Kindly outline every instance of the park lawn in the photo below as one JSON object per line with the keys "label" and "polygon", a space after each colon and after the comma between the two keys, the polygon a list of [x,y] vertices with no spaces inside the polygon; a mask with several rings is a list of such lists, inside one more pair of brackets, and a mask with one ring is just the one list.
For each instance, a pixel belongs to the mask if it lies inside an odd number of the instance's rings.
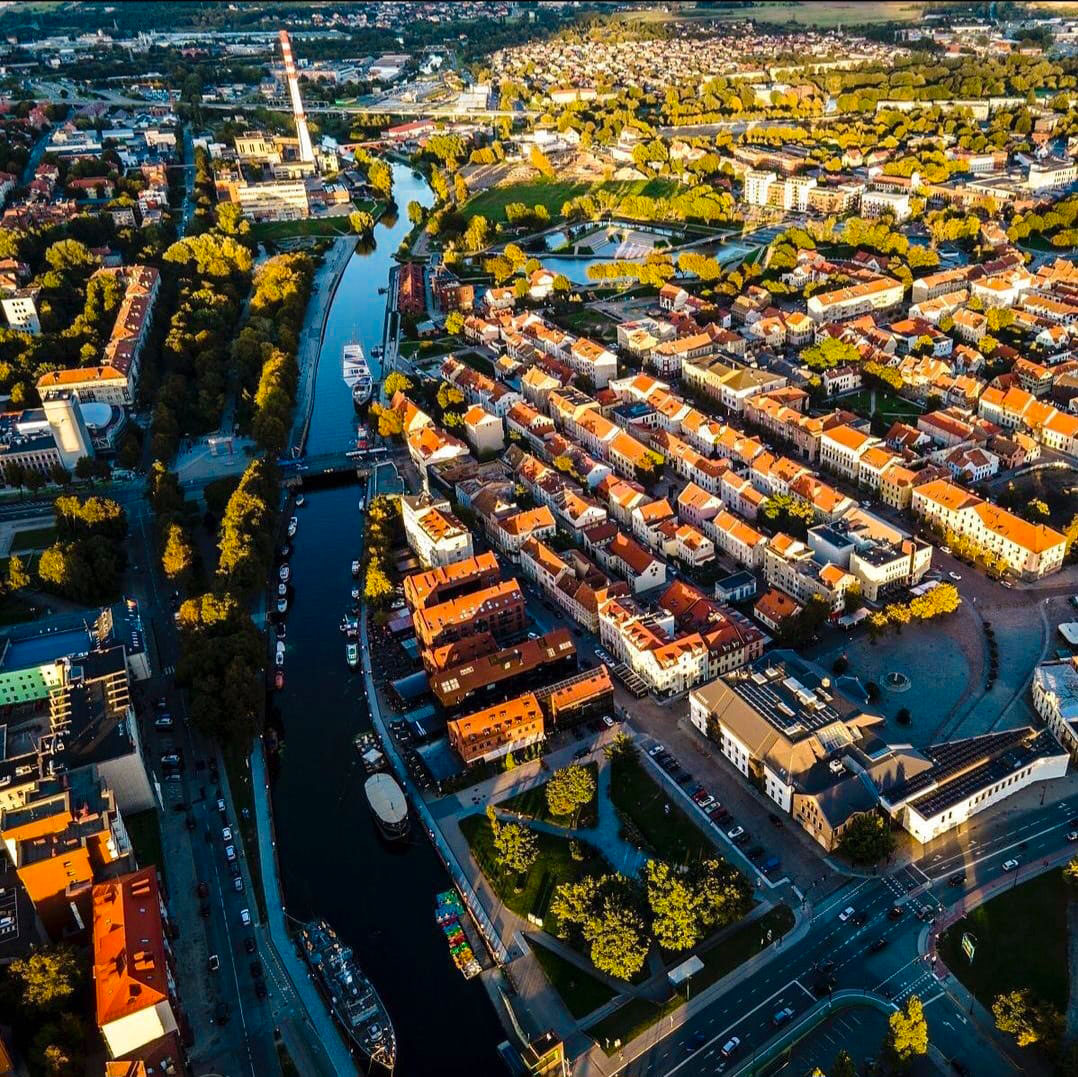
{"label": "park lawn", "polygon": [[[1069,996],[1069,977],[1067,959],[1067,889],[1060,869],[1054,869],[998,895],[949,928],[940,936],[939,951],[949,968],[988,1009],[998,994],[1025,987],[1031,988],[1035,995],[1065,1013]],[[969,931],[975,938],[974,961],[970,962],[961,950],[962,935]]]}
{"label": "park lawn", "polygon": [[586,182],[551,179],[538,179],[492,187],[478,193],[462,207],[461,213],[465,220],[480,214],[495,224],[505,222],[505,206],[510,203],[522,203],[528,206],[542,205],[548,210],[552,221],[560,219],[563,204],[570,199],[601,190],[613,191],[623,198],[629,195],[646,195],[650,197],[666,197],[680,186],[676,180],[656,178],[648,180]]}
{"label": "park lawn", "polygon": [[[276,240],[303,236],[326,237],[334,237],[352,234],[348,214],[339,216],[278,221],[268,221],[253,223],[251,227],[251,233],[257,240]],[[356,204],[356,209],[370,213],[377,218],[384,207],[382,203],[368,200]]]}
{"label": "park lawn", "polygon": [[236,815],[233,827],[238,828],[242,836],[248,869],[254,889],[261,922],[265,922],[267,918],[261,875],[260,853],[257,832],[249,758],[243,749],[230,746],[222,749],[232,802]]}
{"label": "park lawn", "polygon": [[[785,934],[794,926],[795,918],[788,906],[780,904],[755,920],[735,928],[707,949],[695,953],[704,962],[704,967],[691,978],[689,989],[694,994],[725,976]],[[769,930],[772,934],[771,940],[766,937]]]}
{"label": "park lawn", "polygon": [[615,992],[605,984],[562,957],[531,939],[532,951],[549,981],[560,996],[573,1017],[580,1019],[608,1002],[615,996]]}
{"label": "park lawn", "polygon": [[162,879],[167,882],[166,871],[161,842],[159,818],[156,809],[152,808],[124,818],[124,823],[134,849],[139,868],[156,867]]}
{"label": "park lawn", "polygon": [[438,339],[414,340],[403,340],[399,346],[399,351],[402,356],[411,360],[419,358],[425,358],[447,353],[459,344],[458,338],[450,337],[443,337]]}
{"label": "park lawn", "polygon": [[46,549],[56,541],[57,532],[55,526],[48,526],[39,528],[22,530],[15,534],[10,550],[15,553],[21,553],[25,551],[36,551]]}
{"label": "park lawn", "polygon": [[[876,390],[876,408],[884,418],[892,421],[897,420],[915,419],[923,413],[923,409],[914,403],[884,390]],[[872,391],[865,389],[836,401],[839,405],[866,417],[871,417]]]}
{"label": "park lawn", "polygon": [[[597,821],[597,805],[595,797],[574,816],[558,816],[553,814],[547,805],[546,792],[547,783],[543,782],[498,804],[500,809],[557,826],[570,827],[593,827]],[[593,761],[585,765],[585,769],[590,771],[593,779],[597,782],[598,772],[598,764]]]}
{"label": "park lawn", "polygon": [[[638,756],[618,754],[611,761],[611,799],[623,822],[630,824],[630,831],[635,830],[647,848],[671,864],[691,863],[710,857],[718,858],[719,854],[701,831],[650,776]],[[639,843],[639,839],[630,833],[628,840]]]}
{"label": "park lawn", "polygon": [[556,889],[561,883],[577,881],[587,875],[601,872],[607,867],[601,856],[586,842],[580,843],[584,851],[584,860],[576,861],[571,858],[569,839],[535,831],[539,855],[525,877],[519,891],[515,879],[499,870],[496,864],[490,824],[485,815],[469,815],[460,820],[459,826],[477,863],[498,897],[510,909],[522,917],[534,916],[542,921],[543,929],[553,934],[557,934],[558,922],[549,907]]}
{"label": "park lawn", "polygon": [[683,1004],[683,999],[676,992],[661,1004],[646,998],[633,997],[604,1018],[584,1031],[598,1043],[606,1055],[612,1055],[623,1045],[628,1043]]}

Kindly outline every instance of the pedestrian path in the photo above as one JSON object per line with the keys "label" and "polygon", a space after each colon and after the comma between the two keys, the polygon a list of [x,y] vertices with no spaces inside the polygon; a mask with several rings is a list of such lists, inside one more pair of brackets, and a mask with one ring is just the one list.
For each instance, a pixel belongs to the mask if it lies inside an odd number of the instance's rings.
{"label": "pedestrian path", "polygon": [[285,924],[284,906],[280,888],[262,744],[259,738],[250,756],[251,777],[257,829],[262,883],[266,905],[269,936],[281,964],[289,976],[317,1037],[325,1051],[335,1074],[351,1077],[356,1073],[356,1066],[309,974],[307,967],[299,958]]}

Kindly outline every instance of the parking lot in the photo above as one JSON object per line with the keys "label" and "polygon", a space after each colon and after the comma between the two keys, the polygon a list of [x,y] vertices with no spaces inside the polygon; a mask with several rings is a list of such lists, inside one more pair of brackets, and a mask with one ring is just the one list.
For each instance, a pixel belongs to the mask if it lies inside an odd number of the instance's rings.
{"label": "parking lot", "polygon": [[885,1014],[870,1006],[859,1006],[842,1011],[827,1018],[767,1068],[766,1073],[810,1074],[817,1066],[822,1073],[832,1073],[835,1060],[841,1050],[847,1050],[859,1071],[878,1056],[888,1025]]}

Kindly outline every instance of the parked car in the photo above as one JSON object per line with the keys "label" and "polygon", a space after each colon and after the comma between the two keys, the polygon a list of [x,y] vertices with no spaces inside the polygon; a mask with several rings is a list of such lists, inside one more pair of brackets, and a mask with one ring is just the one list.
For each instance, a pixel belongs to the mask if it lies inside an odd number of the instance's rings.
{"label": "parked car", "polygon": [[233,835],[230,827],[226,826],[222,828],[222,839],[227,844],[233,842]]}
{"label": "parked car", "polygon": [[210,972],[215,972],[219,970],[220,966],[220,961],[217,954],[210,954],[208,960],[208,967]]}
{"label": "parked car", "polygon": [[198,898],[206,898],[209,894],[209,887],[207,883],[201,880],[197,885],[196,890]]}
{"label": "parked car", "polygon": [[1002,867],[1003,871],[1008,872],[1015,870],[1019,867],[1019,861],[1016,859],[1009,859],[1003,862]]}
{"label": "parked car", "polygon": [[216,802],[216,808],[222,819],[224,819],[226,814],[226,807],[224,799],[220,798]]}
{"label": "parked car", "polygon": [[666,750],[663,745],[657,743],[648,749],[648,756],[654,757]]}
{"label": "parked car", "polygon": [[163,730],[172,728],[174,723],[172,717],[168,714],[161,714],[155,719],[154,724],[155,728]]}
{"label": "parked car", "polygon": [[248,935],[244,940],[244,948],[247,953],[254,953],[256,949],[256,944],[254,938]]}
{"label": "parked car", "polygon": [[235,847],[232,845],[225,845],[225,851],[226,859],[231,862],[236,860],[236,856]]}
{"label": "parked car", "polygon": [[161,761],[162,765],[175,767],[180,765],[180,755],[174,752],[166,753],[161,756]]}
{"label": "parked car", "polygon": [[235,891],[239,892],[243,892],[244,886],[242,876],[237,875],[233,880],[233,887]]}
{"label": "parked car", "polygon": [[251,916],[248,908],[243,908],[240,912],[240,921],[242,926],[247,927],[251,926]]}

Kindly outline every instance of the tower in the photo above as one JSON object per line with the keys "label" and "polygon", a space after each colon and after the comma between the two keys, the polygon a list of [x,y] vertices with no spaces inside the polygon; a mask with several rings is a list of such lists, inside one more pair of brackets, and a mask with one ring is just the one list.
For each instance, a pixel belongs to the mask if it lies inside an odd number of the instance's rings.
{"label": "tower", "polygon": [[286,30],[280,30],[279,37],[284,64],[285,75],[295,119],[299,148],[299,160],[305,163],[314,164],[313,148],[304,112],[289,34]]}

